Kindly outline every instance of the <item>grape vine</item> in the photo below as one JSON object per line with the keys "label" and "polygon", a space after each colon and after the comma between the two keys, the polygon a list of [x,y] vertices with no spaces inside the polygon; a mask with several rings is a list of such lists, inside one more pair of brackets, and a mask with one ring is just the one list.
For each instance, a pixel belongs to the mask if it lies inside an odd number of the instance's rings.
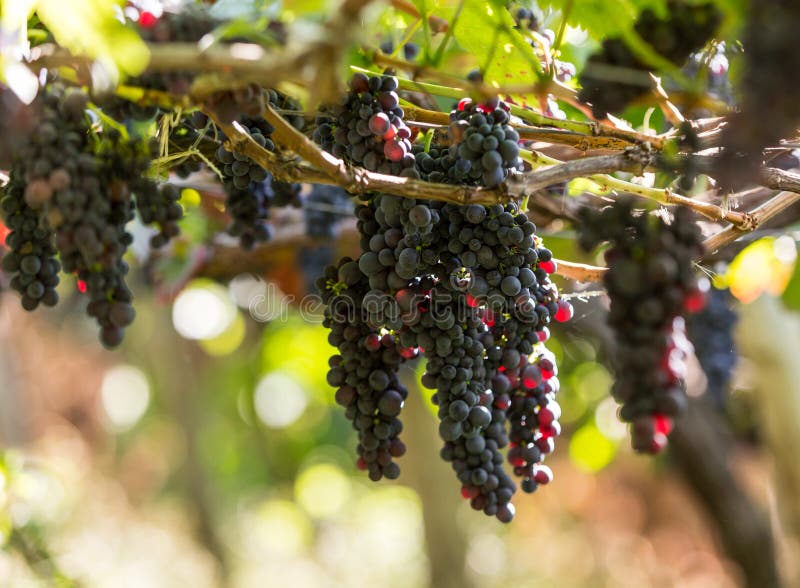
{"label": "grape vine", "polygon": [[[613,396],[621,403],[620,417],[631,425],[633,448],[651,454],[664,450],[674,420],[687,405],[683,380],[692,346],[686,335],[686,316],[702,310],[707,294],[692,265],[705,254],[692,208],[714,221],[730,220],[738,231],[753,230],[764,218],[719,203],[709,171],[757,150],[755,167],[763,171],[762,149],[779,140],[793,116],[782,97],[771,123],[745,144],[724,139],[733,128],[753,126],[752,103],[789,86],[754,68],[757,60],[780,58],[786,39],[749,39],[744,111],[724,124],[693,120],[671,110],[667,95],[651,96],[673,127],[660,136],[600,120],[643,99],[653,90],[653,63],[675,77],[709,74],[712,95],[735,107],[726,74],[732,45],[710,40],[720,29],[724,11],[717,3],[668,0],[664,19],[655,10],[644,9],[630,32],[606,39],[579,74],[560,50],[566,28],[554,33],[542,12],[515,6],[499,33],[515,33],[500,52],[525,51],[537,80],[506,91],[491,64],[463,63],[472,70],[453,87],[419,81],[429,75],[443,84],[456,77],[435,70],[451,39],[444,38],[439,52],[410,40],[382,37],[381,50],[360,48],[374,71],[356,67],[341,98],[331,103],[331,89],[263,75],[282,67],[270,61],[271,50],[302,71],[338,71],[338,53],[318,63],[288,41],[291,28],[266,16],[255,40],[198,5],[156,14],[128,5],[122,14],[153,50],[154,62],[111,91],[59,52],[38,52],[58,62],[38,72],[37,95],[28,107],[4,86],[0,92],[0,158],[9,172],[0,207],[8,233],[2,267],[25,310],[54,306],[66,290],[59,276],[71,273],[107,348],[118,346],[136,315],[128,281],[135,220],[151,227],[148,239],[156,258],[179,251],[203,223],[209,251],[233,236],[242,250],[262,253],[281,219],[275,208],[301,208],[300,260],[312,267],[325,305],[324,325],[337,352],[329,359],[327,381],[357,434],[356,463],[373,480],[398,478],[404,453],[402,411],[409,394],[399,368],[406,362],[424,363],[422,382],[436,408],[441,458],[450,464],[469,505],[505,523],[513,519],[516,489],[530,493],[554,479],[547,461],[561,432],[558,367],[548,344],[550,329],[573,318],[573,309],[551,279],[560,266],[542,240],[542,224],[573,222],[586,252],[607,241],[603,282],[611,302],[607,320],[615,336]],[[727,337],[696,351],[715,399],[723,396],[735,358]],[[708,324],[717,332],[734,321],[715,291],[708,307],[689,321],[689,333],[700,340]],[[672,215],[644,212],[632,199],[615,196],[614,204],[598,212],[595,197],[613,190],[632,192],[666,205],[681,204]],[[335,260],[332,241],[340,235],[341,219],[355,214],[358,251]],[[183,187],[197,188],[198,210],[212,211],[201,224],[183,204]],[[168,68],[158,48],[189,50],[196,44],[196,62],[178,59]],[[653,187],[604,174],[660,172]],[[798,190],[800,179],[784,171],[769,188]],[[673,181],[685,192],[699,189],[701,177],[710,188],[702,200],[672,193]],[[326,37],[354,25],[332,19]],[[780,155],[765,161],[771,168],[786,167]],[[219,57],[225,65],[209,74],[208,63]],[[669,79],[664,86],[671,92],[681,86]],[[795,144],[780,145],[786,158]],[[543,205],[525,210],[529,198]]]}

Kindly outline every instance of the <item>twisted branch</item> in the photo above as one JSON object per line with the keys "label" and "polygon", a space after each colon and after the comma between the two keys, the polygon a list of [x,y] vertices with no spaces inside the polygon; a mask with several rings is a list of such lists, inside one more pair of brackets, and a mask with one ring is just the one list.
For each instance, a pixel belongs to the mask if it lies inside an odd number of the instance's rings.
{"label": "twisted branch", "polygon": [[212,111],[206,112],[228,137],[227,146],[231,149],[245,154],[281,180],[298,181],[339,185],[352,194],[364,194],[370,192],[381,192],[403,197],[443,201],[458,204],[479,204],[488,205],[507,202],[514,197],[504,186],[494,189],[432,183],[414,179],[371,172],[362,168],[349,166],[342,160],[326,152],[294,128],[273,109],[268,105],[263,117],[276,128],[272,135],[280,145],[311,163],[313,168],[303,167],[284,161],[257,144],[238,123],[228,124],[220,121]]}

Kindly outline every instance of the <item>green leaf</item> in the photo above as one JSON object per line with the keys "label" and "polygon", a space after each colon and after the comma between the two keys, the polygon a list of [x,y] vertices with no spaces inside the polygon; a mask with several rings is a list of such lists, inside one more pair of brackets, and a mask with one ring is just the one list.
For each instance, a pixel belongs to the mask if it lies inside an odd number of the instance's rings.
{"label": "green leaf", "polygon": [[514,23],[508,10],[500,3],[466,2],[454,29],[453,34],[461,46],[477,57],[484,69],[484,82],[497,84],[501,86],[517,83],[528,83],[537,81],[541,71],[540,63],[528,41],[514,27]]}
{"label": "green leaf", "polygon": [[[648,8],[652,9],[659,15],[667,15],[666,0],[581,0],[573,1],[568,24],[572,26],[579,26],[584,29],[595,38],[616,37],[631,29],[639,13]],[[539,4],[543,7],[549,7],[556,10],[562,10],[572,0],[542,0]]]}
{"label": "green leaf", "polygon": [[115,7],[120,2],[110,2],[106,0],[39,0],[37,7],[38,14],[41,20],[53,34],[59,44],[74,53],[96,58],[108,59],[121,71],[129,75],[139,75],[145,68],[149,58],[147,47],[135,31],[127,27],[116,18]]}

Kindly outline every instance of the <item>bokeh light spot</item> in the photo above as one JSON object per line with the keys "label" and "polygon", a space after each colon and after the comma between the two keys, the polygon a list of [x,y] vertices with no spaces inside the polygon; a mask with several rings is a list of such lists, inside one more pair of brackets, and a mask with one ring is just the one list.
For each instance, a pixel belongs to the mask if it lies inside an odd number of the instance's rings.
{"label": "bokeh light spot", "polygon": [[341,469],[333,464],[321,463],[310,466],[299,475],[295,483],[295,494],[297,502],[314,518],[328,518],[340,512],[349,499],[351,492],[351,487],[349,479]]}
{"label": "bokeh light spot", "polygon": [[108,370],[104,375],[101,386],[101,399],[102,405],[112,429],[118,432],[128,430],[138,422],[147,410],[150,398],[150,389],[146,376],[140,369],[130,365],[118,365]]}
{"label": "bokeh light spot", "polygon": [[237,313],[236,308],[226,289],[218,285],[201,281],[190,285],[179,294],[173,306],[172,318],[175,329],[183,337],[194,340],[203,340],[214,339],[226,331],[234,320]]}
{"label": "bokeh light spot", "polygon": [[301,385],[293,378],[285,373],[277,371],[269,373],[262,378],[257,385],[254,396],[254,405],[257,416],[266,425],[273,428],[284,428],[289,426],[297,420],[303,413],[308,403],[307,395]]}
{"label": "bokeh light spot", "polygon": [[617,444],[603,435],[593,423],[588,423],[576,431],[571,438],[569,446],[569,455],[573,462],[581,469],[591,472],[597,472],[612,462],[617,450]]}

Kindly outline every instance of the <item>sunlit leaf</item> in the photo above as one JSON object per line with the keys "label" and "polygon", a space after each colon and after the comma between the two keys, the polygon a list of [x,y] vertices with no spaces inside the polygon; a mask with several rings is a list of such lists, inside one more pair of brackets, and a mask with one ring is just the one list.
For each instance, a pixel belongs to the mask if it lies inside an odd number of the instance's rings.
{"label": "sunlit leaf", "polygon": [[[540,65],[529,42],[516,30],[510,14],[504,7],[477,2],[466,2],[458,21],[452,31],[460,45],[478,58],[482,65],[486,65],[484,76],[485,83],[494,83],[500,86],[521,83],[532,83],[537,81],[540,70]],[[486,64],[482,63],[489,55],[493,56]]]}
{"label": "sunlit leaf", "polygon": [[570,25],[579,26],[588,31],[594,38],[617,36],[621,33],[632,28],[639,13],[648,8],[653,9],[658,15],[666,15],[666,0],[583,0],[579,1],[565,0],[544,0],[538,3],[543,7],[549,7],[563,11],[567,5],[571,6],[568,21]]}
{"label": "sunlit leaf", "polygon": [[116,18],[115,5],[120,3],[104,0],[39,0],[37,12],[41,20],[53,34],[58,43],[74,53],[111,60],[122,72],[131,75],[138,75],[145,69],[149,58],[147,47],[135,31],[127,27]]}
{"label": "sunlit leaf", "polygon": [[35,8],[37,0],[0,0],[0,21],[4,34],[13,33],[17,35],[20,43],[24,42],[27,29],[27,22],[29,17]]}

